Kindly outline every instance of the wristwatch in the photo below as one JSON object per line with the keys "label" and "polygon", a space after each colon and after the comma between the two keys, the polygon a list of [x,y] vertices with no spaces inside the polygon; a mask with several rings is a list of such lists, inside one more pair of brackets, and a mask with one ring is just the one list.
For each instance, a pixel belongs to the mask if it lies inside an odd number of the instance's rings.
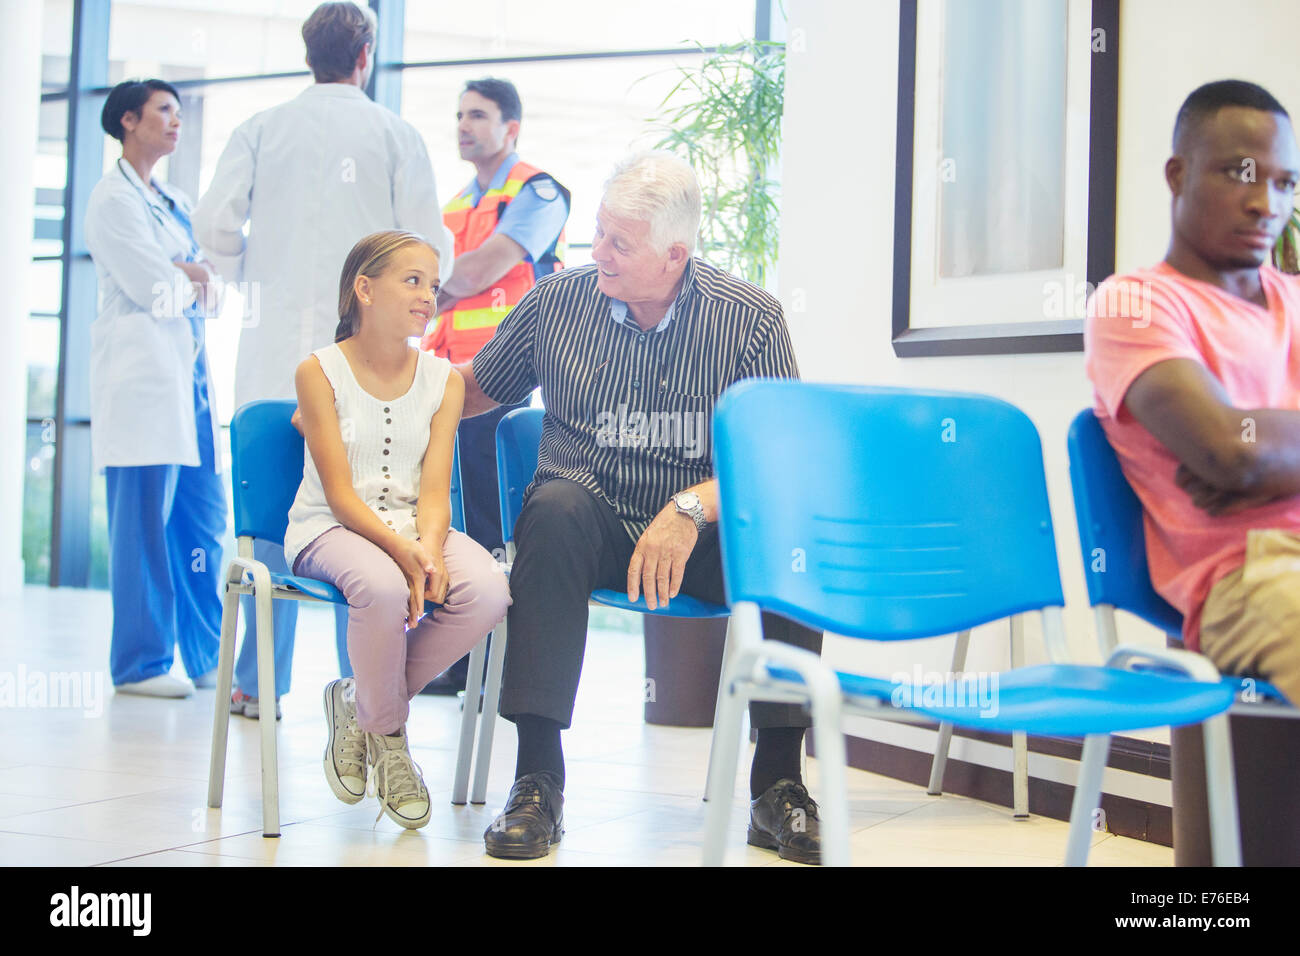
{"label": "wristwatch", "polygon": [[703,508],[699,496],[695,492],[685,491],[676,495],[671,499],[676,511],[689,517],[694,523],[698,532],[702,532],[707,525]]}

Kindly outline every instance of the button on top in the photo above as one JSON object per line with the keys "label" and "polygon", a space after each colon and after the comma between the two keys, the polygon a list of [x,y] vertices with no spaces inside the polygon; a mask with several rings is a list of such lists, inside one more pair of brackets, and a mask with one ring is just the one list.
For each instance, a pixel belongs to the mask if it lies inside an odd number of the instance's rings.
{"label": "button on top", "polygon": [[644,344],[646,337],[644,334],[639,334],[637,338],[638,343]]}
{"label": "button on top", "polygon": [[385,413],[389,413],[391,411],[390,407],[385,406],[384,411]]}

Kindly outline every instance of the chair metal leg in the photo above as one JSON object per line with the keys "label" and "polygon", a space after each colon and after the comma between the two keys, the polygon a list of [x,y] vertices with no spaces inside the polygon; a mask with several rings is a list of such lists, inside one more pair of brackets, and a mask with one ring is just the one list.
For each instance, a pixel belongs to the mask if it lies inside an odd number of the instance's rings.
{"label": "chair metal leg", "polygon": [[[953,729],[952,722],[940,722],[935,752],[933,756],[931,772],[926,794],[937,796],[942,794],[942,785]],[[958,633],[955,641],[951,669],[954,675],[964,670],[969,645],[970,629]]]}
{"label": "chair metal leg", "polygon": [[[706,790],[710,797],[706,813],[706,827],[703,856],[703,866],[721,866],[724,862],[728,827],[741,745],[742,726],[747,697],[736,679],[746,671],[737,666],[725,668],[719,690],[719,705],[713,732],[711,765]],[[737,657],[748,658],[752,668],[752,657],[748,654]]]}
{"label": "chair metal leg", "polygon": [[213,728],[210,758],[208,797],[208,807],[220,808],[223,800],[225,767],[228,747],[229,709],[232,690],[235,638],[237,631],[240,595],[230,590],[227,582],[227,589],[223,597],[222,625],[218,657]]}
{"label": "chair metal leg", "polygon": [[1205,721],[1203,725],[1207,792],[1209,808],[1213,865],[1217,867],[1225,866],[1240,867],[1242,863],[1234,765],[1227,714],[1220,714]]}
{"label": "chair metal leg", "polygon": [[1092,734],[1085,737],[1084,744],[1071,811],[1070,826],[1065,862],[1065,866],[1080,867],[1086,865],[1092,839],[1094,811],[1099,809],[1103,776],[1110,744],[1110,734]]}
{"label": "chair metal leg", "polygon": [[276,731],[274,628],[272,608],[272,589],[268,569],[258,566],[254,572],[257,631],[259,714],[261,737],[263,828],[263,837],[278,837],[280,833],[278,795],[278,765]]}
{"label": "chair metal leg", "polygon": [[454,805],[465,805],[467,796],[475,731],[478,722],[480,689],[487,636],[471,649],[462,712],[458,751],[451,802]]}
{"label": "chair metal leg", "polygon": [[507,644],[507,623],[504,618],[493,633],[489,655],[482,717],[480,721],[479,739],[474,766],[474,779],[470,799],[473,804],[485,804],[487,783],[499,706],[504,660]]}
{"label": "chair metal leg", "polygon": [[[723,679],[728,672],[728,666],[733,656],[733,625],[729,617],[724,644],[724,650],[720,675],[718,696],[715,703],[714,728],[718,726],[723,704]],[[711,737],[710,751],[706,776],[705,792],[703,799],[707,802],[710,798],[710,788],[713,777],[713,768],[717,738],[716,734]]]}
{"label": "chair metal leg", "polygon": [[[1014,731],[1012,735],[1013,765],[1013,818],[1018,819],[1029,819],[1029,788],[1027,734],[1022,731]],[[1013,670],[1024,667],[1024,615],[1012,615],[1010,622],[1010,663]]]}

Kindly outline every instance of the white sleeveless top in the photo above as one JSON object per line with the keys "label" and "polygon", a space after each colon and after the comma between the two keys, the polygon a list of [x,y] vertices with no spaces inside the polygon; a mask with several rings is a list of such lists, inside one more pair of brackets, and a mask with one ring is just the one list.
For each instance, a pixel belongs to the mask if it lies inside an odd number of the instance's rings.
{"label": "white sleeveless top", "polygon": [[[336,411],[356,493],[383,523],[405,538],[416,539],[416,519],[422,462],[428,447],[432,417],[441,404],[451,367],[450,361],[422,351],[418,355],[416,372],[412,385],[403,396],[384,402],[361,388],[337,343],[313,352],[334,391]],[[317,469],[309,453],[305,454],[303,478],[291,509],[284,544],[286,561],[291,570],[299,554],[325,531],[341,526],[328,505]]]}

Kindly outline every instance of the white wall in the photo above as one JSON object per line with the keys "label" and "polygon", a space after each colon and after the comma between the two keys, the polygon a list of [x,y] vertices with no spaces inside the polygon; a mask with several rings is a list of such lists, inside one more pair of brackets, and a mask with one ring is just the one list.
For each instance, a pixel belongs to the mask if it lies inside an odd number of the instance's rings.
{"label": "white wall", "polygon": [[[808,380],[942,388],[989,393],[1018,405],[1032,418],[1041,435],[1067,609],[1065,621],[1072,648],[1080,659],[1099,660],[1083,578],[1068,473],[1065,438],[1070,419],[1092,400],[1081,353],[898,359],[890,346],[899,9],[896,0],[845,3],[832,0],[787,0],[789,39],[784,137],[781,295],[803,376]],[[1176,109],[1191,89],[1209,80],[1233,77],[1261,83],[1295,111],[1300,111],[1300,70],[1296,69],[1295,37],[1300,36],[1300,5],[1293,0],[1238,0],[1228,11],[1210,0],[1130,0],[1121,5],[1117,268],[1123,270],[1153,263],[1162,257],[1168,240],[1168,195],[1162,172]],[[944,669],[951,656],[951,639],[883,648],[828,636],[825,653],[833,664],[887,677],[919,660],[925,668]],[[1006,625],[977,630],[967,668],[1000,669],[1008,665]],[[1164,639],[1155,630],[1130,619],[1121,623],[1121,641],[1159,645]],[[1038,628],[1027,627],[1029,663],[1044,659]],[[860,727],[863,736],[887,736],[865,721]]]}

